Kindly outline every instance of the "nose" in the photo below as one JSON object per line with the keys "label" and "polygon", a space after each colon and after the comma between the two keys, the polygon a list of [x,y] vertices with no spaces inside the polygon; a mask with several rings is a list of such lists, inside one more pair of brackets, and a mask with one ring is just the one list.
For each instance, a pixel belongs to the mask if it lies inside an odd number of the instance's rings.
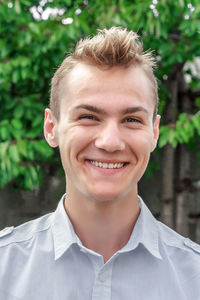
{"label": "nose", "polygon": [[99,131],[95,141],[95,146],[100,149],[102,149],[108,152],[110,152],[121,151],[125,149],[125,143],[121,136],[121,134],[117,125],[118,124],[114,124],[114,122],[107,124]]}

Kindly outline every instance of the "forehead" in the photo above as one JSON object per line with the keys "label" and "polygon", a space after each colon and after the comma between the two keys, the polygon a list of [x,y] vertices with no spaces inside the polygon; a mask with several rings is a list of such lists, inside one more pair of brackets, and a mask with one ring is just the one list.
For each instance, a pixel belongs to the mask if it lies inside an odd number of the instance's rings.
{"label": "forehead", "polygon": [[81,63],[78,63],[75,67],[64,79],[62,84],[61,91],[61,103],[71,105],[76,101],[89,101],[95,98],[95,100],[102,99],[104,98],[104,96],[112,102],[112,99],[116,104],[117,99],[125,98],[123,99],[131,99],[139,99],[142,101],[147,102],[152,106],[154,106],[153,95],[151,85],[149,79],[141,67],[137,67],[133,66],[127,68],[121,67],[115,67],[105,70],[97,68],[97,67]]}

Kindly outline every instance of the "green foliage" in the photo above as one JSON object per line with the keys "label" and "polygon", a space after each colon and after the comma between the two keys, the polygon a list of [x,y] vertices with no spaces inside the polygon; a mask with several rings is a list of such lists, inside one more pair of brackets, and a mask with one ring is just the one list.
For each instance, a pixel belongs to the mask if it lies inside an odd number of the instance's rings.
{"label": "green foliage", "polygon": [[159,147],[161,148],[167,144],[168,143],[170,143],[173,147],[177,147],[178,143],[183,143],[188,144],[190,141],[195,135],[200,136],[200,114],[195,115],[191,116],[184,113],[183,113],[181,114],[180,114],[177,121],[175,125],[161,126],[160,130]]}
{"label": "green foliage", "polygon": [[[155,172],[160,169],[160,166],[158,161],[154,159],[151,159],[149,162],[149,163],[145,172],[145,177],[149,179],[152,178]],[[159,154],[157,153],[156,153],[157,155]]]}
{"label": "green foliage", "polygon": [[[160,0],[152,9],[152,0],[141,1],[121,0],[112,0],[92,1],[68,0],[55,0],[46,4],[37,12],[37,16],[48,7],[64,9],[63,13],[51,16],[47,19],[34,19],[30,9],[39,5],[39,1],[27,0],[2,0],[0,4],[0,106],[0,184],[1,188],[12,180],[16,187],[28,189],[32,189],[42,183],[42,175],[41,164],[46,161],[50,164],[54,165],[53,150],[43,141],[43,109],[48,105],[50,80],[56,68],[67,54],[72,50],[76,41],[81,37],[94,34],[97,28],[116,26],[123,26],[138,32],[142,38],[145,49],[154,49],[154,54],[158,58],[159,68],[155,71],[159,79],[160,93],[160,112],[164,111],[166,103],[170,100],[170,94],[166,86],[166,77],[177,64],[185,64],[200,55],[200,38],[199,34],[200,22],[200,11],[199,0],[188,1],[184,0]],[[176,147],[178,143],[188,143],[192,140],[197,142],[199,138],[200,121],[197,112],[200,105],[199,99],[196,99],[194,111],[191,115],[182,114],[178,116],[176,124],[161,126],[159,146],[161,148],[168,143]],[[199,81],[193,75],[190,88],[199,88]],[[71,24],[63,24],[70,18],[74,19]],[[196,9],[191,12],[191,4]]]}
{"label": "green foliage", "polygon": [[9,182],[15,179],[15,184],[19,187],[23,189],[32,189],[40,184],[42,179],[41,172],[41,162],[47,160],[51,157],[53,153],[52,149],[48,147],[44,140],[27,140],[19,139],[15,141],[8,141],[0,143],[0,155],[1,159],[0,170],[0,179],[1,177],[0,186],[2,187]]}

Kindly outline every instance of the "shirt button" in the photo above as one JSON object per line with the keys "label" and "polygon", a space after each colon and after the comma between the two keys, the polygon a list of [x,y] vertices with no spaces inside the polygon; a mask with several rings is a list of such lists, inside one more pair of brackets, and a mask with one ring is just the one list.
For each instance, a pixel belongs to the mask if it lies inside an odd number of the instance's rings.
{"label": "shirt button", "polygon": [[106,280],[106,274],[104,273],[100,273],[99,276],[98,276],[100,281],[103,282]]}

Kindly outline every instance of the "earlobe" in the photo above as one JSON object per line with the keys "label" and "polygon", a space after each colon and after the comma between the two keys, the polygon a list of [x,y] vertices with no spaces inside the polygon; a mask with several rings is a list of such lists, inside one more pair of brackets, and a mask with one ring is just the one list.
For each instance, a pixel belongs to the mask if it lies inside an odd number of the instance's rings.
{"label": "earlobe", "polygon": [[47,108],[48,109],[45,109],[44,129],[44,135],[47,142],[51,147],[56,147],[58,146],[57,137],[57,122],[51,110]]}
{"label": "earlobe", "polygon": [[159,128],[160,120],[161,116],[159,115],[157,115],[156,118],[155,122],[154,120],[153,131],[153,135],[152,146],[151,151],[152,153],[155,149],[157,145],[157,143],[159,136]]}

